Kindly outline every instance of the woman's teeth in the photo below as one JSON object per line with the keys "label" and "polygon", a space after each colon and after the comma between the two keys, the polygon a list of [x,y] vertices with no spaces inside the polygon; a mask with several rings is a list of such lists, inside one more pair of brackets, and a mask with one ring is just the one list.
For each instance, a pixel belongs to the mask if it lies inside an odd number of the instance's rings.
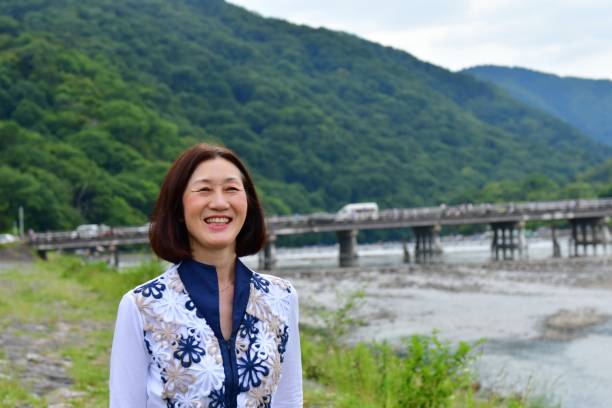
{"label": "woman's teeth", "polygon": [[205,219],[205,222],[209,224],[215,223],[216,224],[226,224],[230,222],[230,219],[226,217],[211,217]]}

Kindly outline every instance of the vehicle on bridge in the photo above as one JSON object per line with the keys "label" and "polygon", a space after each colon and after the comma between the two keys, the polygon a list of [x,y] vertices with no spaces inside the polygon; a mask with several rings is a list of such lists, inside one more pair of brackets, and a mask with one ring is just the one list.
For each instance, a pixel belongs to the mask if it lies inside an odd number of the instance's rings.
{"label": "vehicle on bridge", "polygon": [[336,213],[335,218],[336,221],[358,220],[371,219],[375,219],[378,217],[378,213],[379,209],[377,203],[373,202],[365,202],[363,203],[354,203],[348,204],[344,206]]}
{"label": "vehicle on bridge", "polygon": [[93,238],[108,235],[111,233],[111,229],[109,226],[102,224],[84,224],[78,226],[71,234],[71,238],[75,239],[78,238]]}

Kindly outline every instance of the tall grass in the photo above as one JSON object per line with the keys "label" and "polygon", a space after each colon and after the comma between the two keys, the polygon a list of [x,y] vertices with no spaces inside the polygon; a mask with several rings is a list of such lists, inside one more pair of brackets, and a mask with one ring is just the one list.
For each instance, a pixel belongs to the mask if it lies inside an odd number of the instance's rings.
{"label": "tall grass", "polygon": [[337,393],[336,403],[338,407],[384,407],[389,408],[412,407],[419,408],[451,406],[459,393],[469,390],[473,381],[473,375],[466,367],[471,358],[471,347],[464,342],[454,349],[448,345],[441,343],[437,337],[415,336],[406,341],[404,345],[404,356],[387,344],[361,344],[348,348],[330,345],[325,341],[313,341],[307,331],[302,338],[302,353],[305,377],[330,387]]}
{"label": "tall grass", "polygon": [[47,266],[56,271],[61,277],[73,280],[87,287],[101,298],[105,300],[119,300],[124,293],[133,288],[153,278],[163,272],[163,267],[161,263],[157,261],[144,262],[136,266],[120,271],[109,266],[104,262],[89,262],[77,257],[72,257],[65,256],[54,258],[51,263],[50,261]]}
{"label": "tall grass", "polygon": [[473,347],[465,342],[460,342],[456,348],[444,343],[436,336],[415,336],[405,339],[401,348],[397,350],[386,343],[359,343],[352,347],[343,345],[343,336],[363,323],[353,317],[364,296],[363,292],[355,292],[347,297],[336,311],[323,313],[323,326],[316,329],[303,328],[301,342],[304,377],[332,389],[335,395],[333,406],[342,407],[373,407],[398,408],[409,407],[422,408],[451,406],[459,393],[469,391],[474,381],[473,374],[467,367],[474,358]]}
{"label": "tall grass", "polygon": [[441,341],[435,333],[430,336],[412,336],[403,340],[401,348],[393,347],[386,343],[359,343],[351,347],[344,345],[343,336],[362,323],[354,318],[355,310],[359,305],[364,293],[357,292],[348,296],[335,312],[323,312],[323,327],[313,328],[303,327],[301,340],[304,379],[324,386],[306,392],[306,406],[316,407],[407,408],[465,407],[470,408],[544,408],[552,406],[543,398],[533,398],[523,395],[504,397],[494,394],[485,397],[475,393],[479,388],[475,372],[471,369],[473,361],[478,357],[477,348],[482,342],[473,343],[461,342],[455,345]]}

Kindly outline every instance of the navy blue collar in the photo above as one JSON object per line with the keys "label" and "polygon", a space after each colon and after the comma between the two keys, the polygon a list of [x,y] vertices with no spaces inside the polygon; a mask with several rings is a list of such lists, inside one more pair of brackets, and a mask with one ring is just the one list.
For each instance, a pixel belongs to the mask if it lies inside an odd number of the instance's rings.
{"label": "navy blue collar", "polygon": [[[178,270],[181,281],[200,315],[204,316],[205,320],[212,329],[216,337],[220,340],[225,340],[222,335],[220,323],[218,282],[216,267],[190,259],[180,263]],[[252,272],[236,257],[235,280],[232,323],[232,339],[236,335],[246,311],[249,295]]]}

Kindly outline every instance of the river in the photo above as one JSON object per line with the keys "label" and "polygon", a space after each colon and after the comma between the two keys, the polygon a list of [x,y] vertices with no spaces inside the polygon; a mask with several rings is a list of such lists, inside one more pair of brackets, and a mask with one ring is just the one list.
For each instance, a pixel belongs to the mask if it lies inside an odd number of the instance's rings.
{"label": "river", "polygon": [[[528,259],[511,262],[489,262],[489,244],[485,240],[444,243],[442,262],[429,265],[402,265],[403,250],[401,244],[360,245],[360,267],[337,269],[337,246],[278,250],[278,269],[275,273],[289,278],[299,290],[303,321],[314,319],[310,311],[316,306],[334,307],[340,297],[359,289],[365,290],[364,305],[358,314],[369,324],[353,332],[349,340],[384,340],[398,344],[402,337],[439,331],[439,337],[453,342],[485,340],[481,356],[475,365],[483,387],[509,393],[516,391],[538,396],[542,395],[566,408],[609,408],[612,399],[612,320],[607,319],[612,315],[612,257],[605,255],[587,258],[551,259],[552,246],[548,240],[530,240]],[[247,257],[244,262],[257,268],[257,257]],[[566,242],[562,242],[562,248],[567,249]]]}

